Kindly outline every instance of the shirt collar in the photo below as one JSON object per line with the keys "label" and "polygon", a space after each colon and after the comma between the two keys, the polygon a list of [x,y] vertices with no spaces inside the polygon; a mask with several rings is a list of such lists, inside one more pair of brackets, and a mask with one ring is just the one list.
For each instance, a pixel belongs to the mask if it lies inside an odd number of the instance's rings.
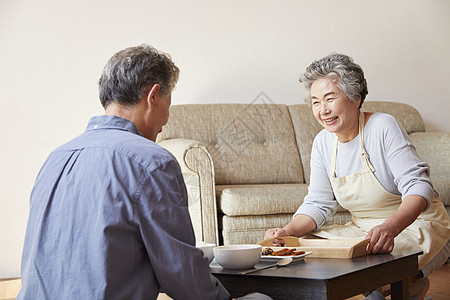
{"label": "shirt collar", "polygon": [[138,135],[142,135],[137,128],[134,123],[129,120],[117,116],[111,115],[104,115],[100,116],[95,116],[91,118],[86,129],[86,132],[96,130],[103,129],[114,129],[128,131]]}

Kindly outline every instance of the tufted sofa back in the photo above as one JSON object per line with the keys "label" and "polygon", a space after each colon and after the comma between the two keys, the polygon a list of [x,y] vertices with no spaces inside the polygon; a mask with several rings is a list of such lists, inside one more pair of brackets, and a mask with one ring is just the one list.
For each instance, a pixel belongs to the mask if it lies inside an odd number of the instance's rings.
{"label": "tufted sofa back", "polygon": [[416,132],[425,132],[425,127],[424,122],[419,112],[413,107],[407,104],[395,102],[367,101],[362,105],[362,111],[371,112],[380,112],[389,114],[395,117],[399,122],[408,134]]}
{"label": "tufted sofa back", "polygon": [[158,136],[157,142],[169,139],[186,139],[193,140],[203,143],[211,154],[213,160],[215,181],[216,184],[252,184],[289,183],[303,183],[303,172],[290,115],[286,105],[278,104],[192,104],[188,105],[175,105],[170,108],[170,116],[169,121]]}

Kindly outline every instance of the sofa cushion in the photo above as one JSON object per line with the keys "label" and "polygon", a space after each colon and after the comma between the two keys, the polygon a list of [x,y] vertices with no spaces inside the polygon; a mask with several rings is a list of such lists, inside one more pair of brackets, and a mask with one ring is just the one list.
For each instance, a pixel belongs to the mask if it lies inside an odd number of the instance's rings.
{"label": "sofa cushion", "polygon": [[257,243],[263,240],[266,230],[270,228],[281,227],[292,221],[292,214],[274,214],[276,215],[244,216],[224,216],[219,219],[219,231],[221,228],[223,239],[223,244]]}
{"label": "sofa cushion", "polygon": [[[223,216],[219,217],[219,228],[222,232],[223,242],[226,245],[231,244],[252,243],[257,243],[263,240],[266,230],[271,228],[282,227],[292,220],[292,214],[273,214],[275,215],[229,216]],[[328,224],[345,224],[351,220],[351,215],[346,210],[341,212],[338,212],[334,215],[332,221]]]}
{"label": "sofa cushion", "polygon": [[220,185],[216,186],[216,194],[219,211],[228,216],[259,215],[267,215],[288,213],[292,215],[301,204],[308,191],[306,184],[266,184],[264,185]]}
{"label": "sofa cushion", "polygon": [[432,180],[433,186],[439,195],[440,199],[443,203],[445,206],[449,206],[450,208],[450,180]]}
{"label": "sofa cushion", "polygon": [[158,136],[157,143],[163,140],[177,138],[193,140],[203,143],[211,154],[213,160],[216,184],[228,184],[303,183],[303,174],[291,119],[286,105],[268,104],[226,104],[192,104],[171,106],[169,122]]}
{"label": "sofa cushion", "polygon": [[409,136],[411,141],[415,147],[421,159],[429,164],[430,168],[430,177],[432,181],[437,180],[446,180],[450,184],[449,172],[450,168],[450,157],[449,153],[450,145],[450,133],[430,132],[415,132]]}
{"label": "sofa cushion", "polygon": [[304,182],[309,184],[310,170],[310,162],[311,152],[313,141],[318,132],[320,132],[323,128],[317,121],[314,116],[311,109],[310,105],[304,104],[300,104],[298,105],[293,105],[288,107],[291,118],[293,125],[296,138],[296,142],[301,158],[301,162],[303,170],[304,176]]}
{"label": "sofa cushion", "polygon": [[376,101],[368,101],[363,103],[362,110],[366,112],[380,112],[389,114],[395,117],[399,122],[408,134],[415,132],[425,132],[425,126],[422,118],[419,112],[413,107],[407,104],[390,102]]}

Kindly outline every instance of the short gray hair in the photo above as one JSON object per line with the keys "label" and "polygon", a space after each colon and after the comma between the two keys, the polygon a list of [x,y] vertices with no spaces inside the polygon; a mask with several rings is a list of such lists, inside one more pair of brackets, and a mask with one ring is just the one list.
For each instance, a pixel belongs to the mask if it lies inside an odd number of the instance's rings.
{"label": "short gray hair", "polygon": [[361,100],[360,107],[361,107],[368,92],[366,79],[364,77],[364,73],[361,67],[354,62],[352,58],[346,55],[333,53],[319,60],[314,61],[311,65],[307,67],[305,73],[301,76],[299,81],[303,84],[308,93],[305,96],[305,101],[309,103],[311,102],[311,86],[314,81],[321,78],[328,78],[335,82],[341,91],[345,93],[350,100],[357,103],[361,95]]}
{"label": "short gray hair", "polygon": [[161,87],[161,94],[164,95],[171,93],[178,79],[179,73],[178,67],[172,62],[171,57],[167,54],[159,51],[150,45],[144,44],[139,46],[127,48],[118,52],[111,57],[106,64],[99,80],[99,93],[100,101],[105,109],[111,102],[115,102],[129,106],[137,104],[151,86],[158,83]]}

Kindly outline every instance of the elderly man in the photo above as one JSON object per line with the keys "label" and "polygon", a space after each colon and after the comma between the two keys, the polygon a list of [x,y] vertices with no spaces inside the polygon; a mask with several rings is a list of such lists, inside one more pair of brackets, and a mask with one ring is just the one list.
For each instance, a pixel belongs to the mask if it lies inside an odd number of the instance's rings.
{"label": "elderly man", "polygon": [[118,52],[108,62],[99,81],[100,100],[105,109],[105,115],[94,117],[89,121],[86,132],[52,152],[40,171],[31,194],[30,211],[22,261],[22,288],[17,299],[156,299],[161,289],[174,299],[228,299],[229,295],[222,285],[210,274],[207,261],[203,258],[201,250],[195,248],[195,239],[188,211],[186,190],[178,163],[172,155],[154,142],[157,135],[168,121],[172,90],[177,82],[179,70],[167,55],[147,45],[141,45]]}

